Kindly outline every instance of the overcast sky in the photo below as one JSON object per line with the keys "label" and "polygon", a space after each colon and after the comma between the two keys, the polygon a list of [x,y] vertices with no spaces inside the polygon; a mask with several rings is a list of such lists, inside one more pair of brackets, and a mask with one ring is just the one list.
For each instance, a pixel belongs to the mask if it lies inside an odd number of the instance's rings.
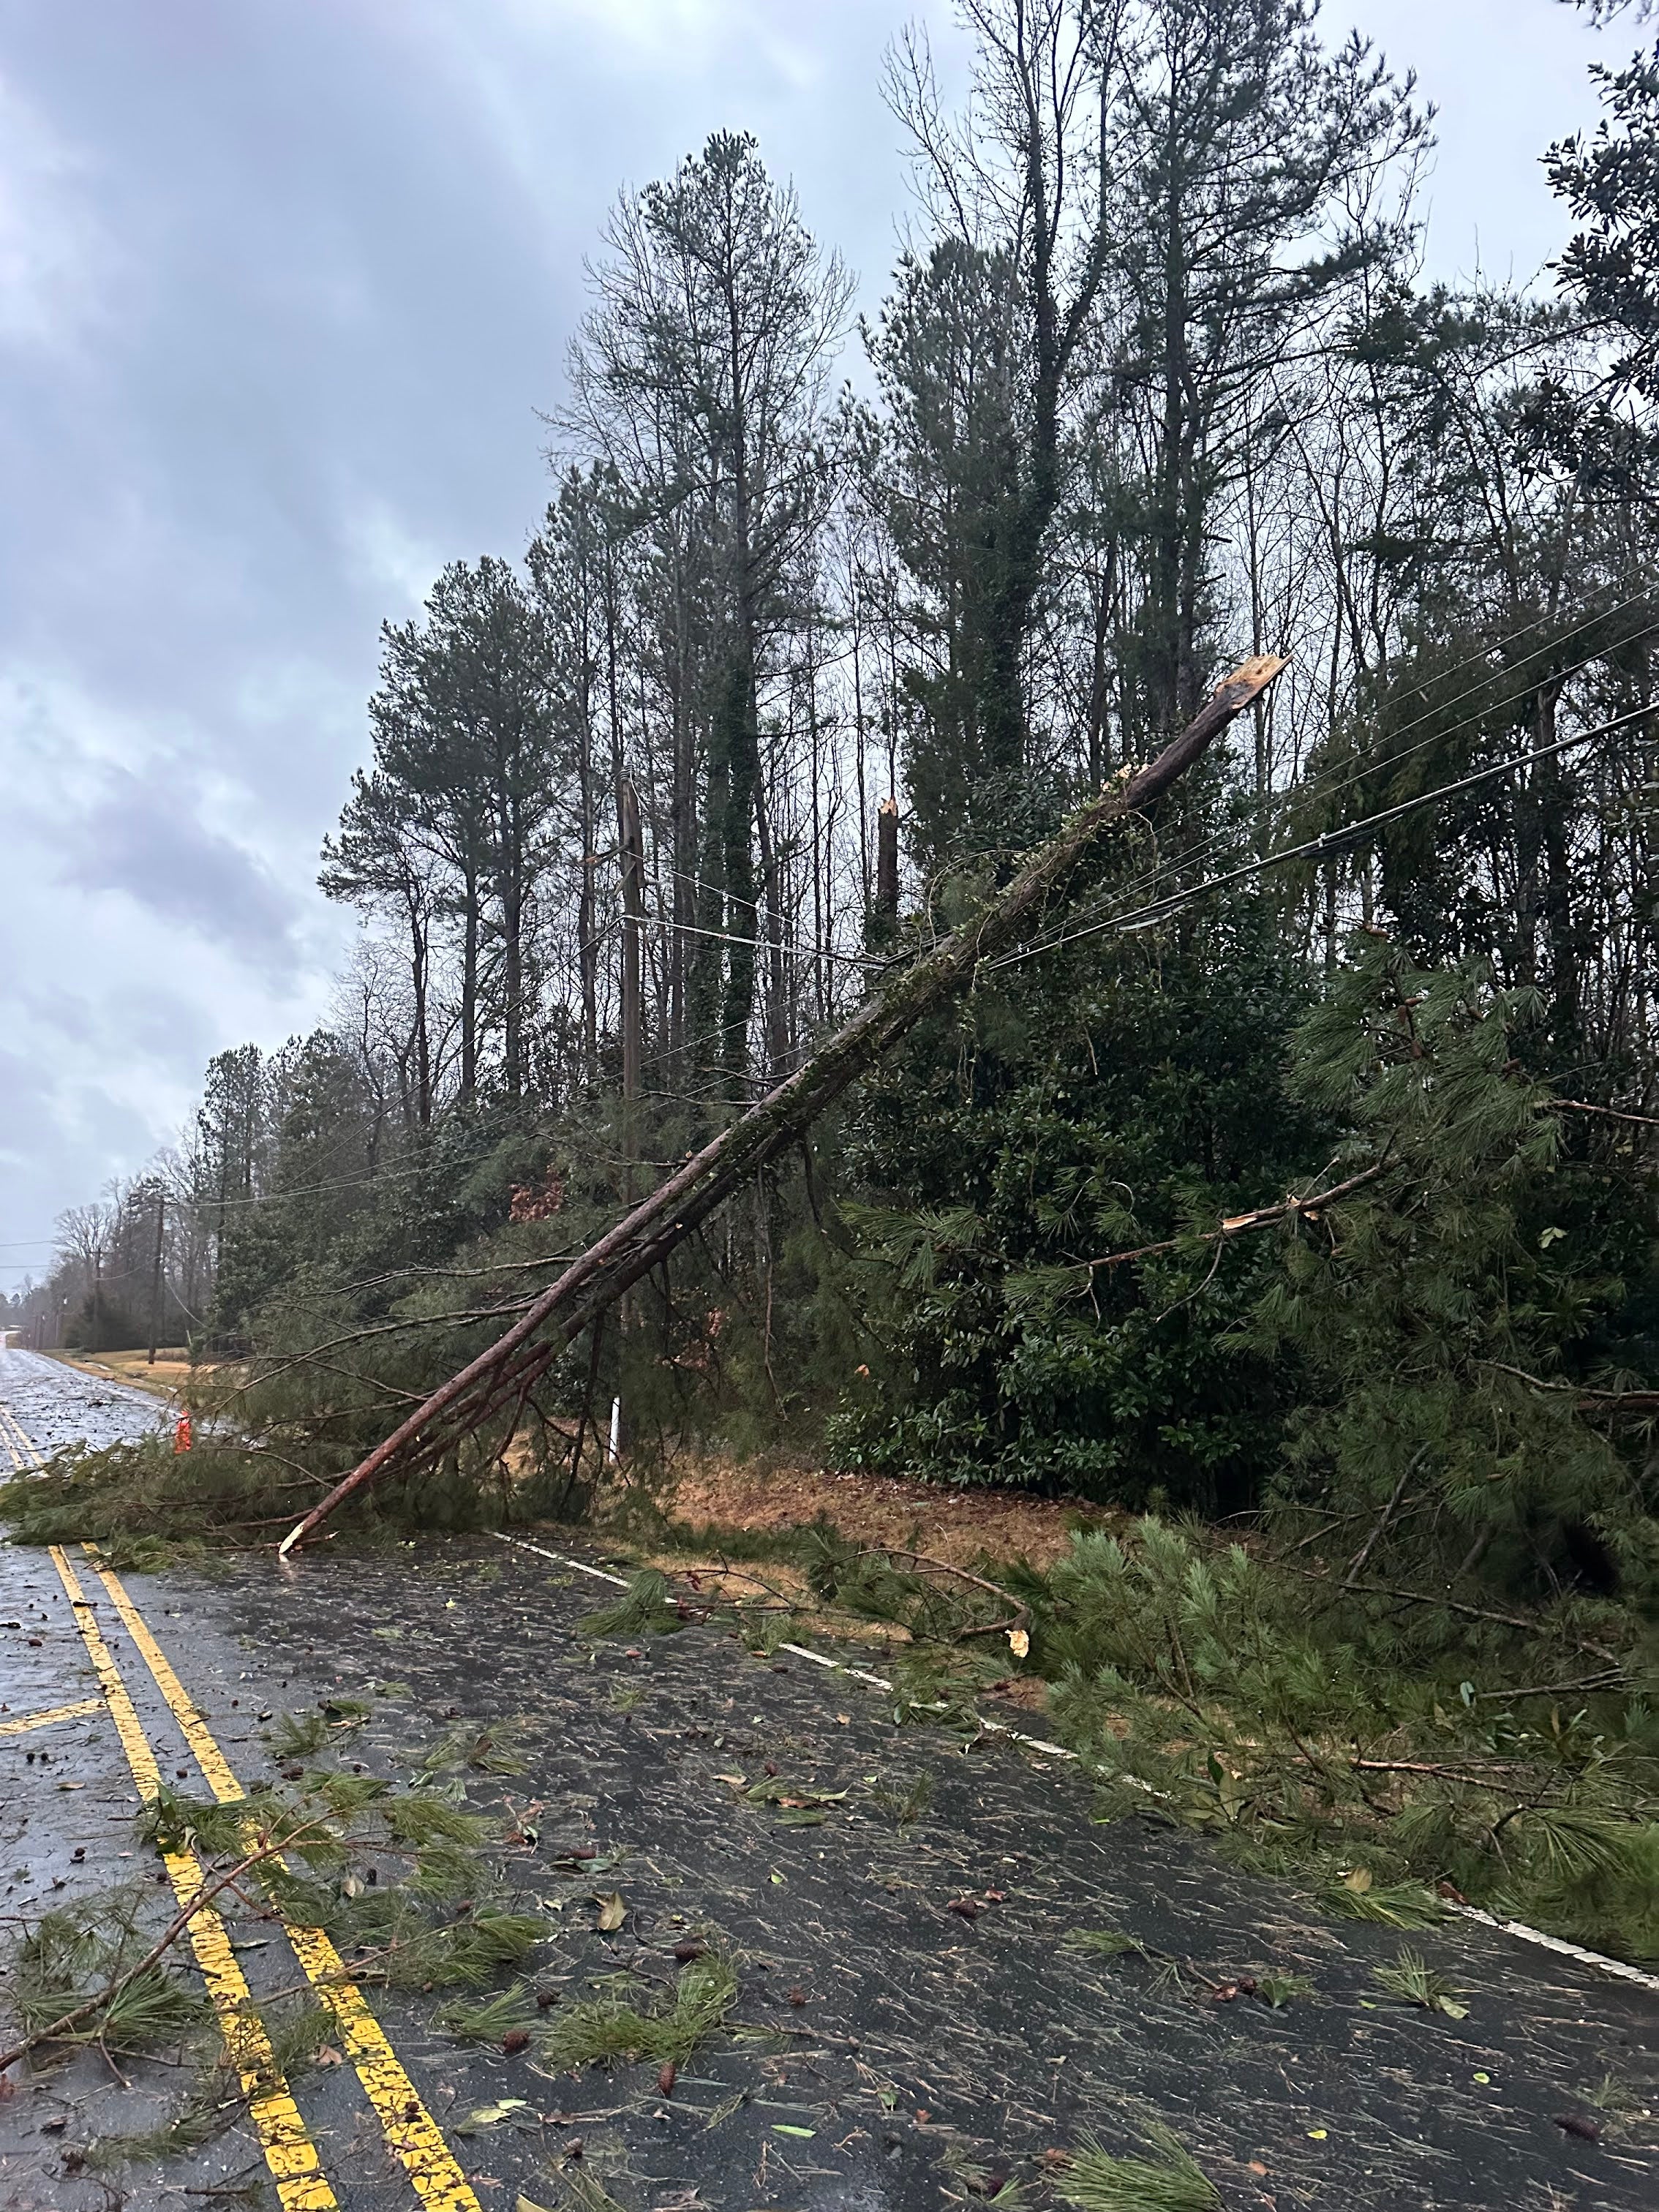
{"label": "overcast sky", "polygon": [[[313,889],[317,848],[361,759],[380,619],[412,611],[445,560],[520,551],[545,494],[538,410],[554,404],[596,228],[619,186],[663,173],[717,126],[752,128],[771,167],[794,177],[809,223],[860,271],[866,304],[878,299],[904,203],[903,168],[877,88],[882,49],[908,15],[929,21],[947,58],[956,41],[946,0],[0,0],[0,1287],[49,1264],[54,1215],[143,1164],[187,1116],[208,1055],[249,1038],[271,1047],[321,1015],[349,925]],[[1330,35],[1356,21],[1441,109],[1429,251],[1435,273],[1534,276],[1565,230],[1537,166],[1547,142],[1595,115],[1586,64],[1626,58],[1634,31],[1596,34],[1555,0],[1328,0]]]}

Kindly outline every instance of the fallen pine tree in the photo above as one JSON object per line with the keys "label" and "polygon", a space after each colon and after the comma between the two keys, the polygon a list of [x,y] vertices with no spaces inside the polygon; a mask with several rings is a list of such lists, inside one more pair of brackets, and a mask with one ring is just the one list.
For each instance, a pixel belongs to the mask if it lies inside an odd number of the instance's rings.
{"label": "fallen pine tree", "polygon": [[283,1557],[307,1540],[343,1503],[393,1471],[407,1475],[430,1465],[503,1411],[514,1427],[538,1382],[568,1343],[652,1270],[763,1165],[799,1142],[815,1119],[928,1012],[969,987],[981,964],[1019,942],[1077,893],[1108,830],[1153,804],[1194,764],[1230,723],[1259,698],[1286,663],[1276,655],[1250,658],[1218,687],[1188,727],[1152,762],[1119,781],[1079,812],[1057,837],[1038,850],[978,912],[873,995],[853,1018],[792,1074],[729,1125],[574,1261],[495,1341],[427,1398],[291,1528],[278,1548]]}

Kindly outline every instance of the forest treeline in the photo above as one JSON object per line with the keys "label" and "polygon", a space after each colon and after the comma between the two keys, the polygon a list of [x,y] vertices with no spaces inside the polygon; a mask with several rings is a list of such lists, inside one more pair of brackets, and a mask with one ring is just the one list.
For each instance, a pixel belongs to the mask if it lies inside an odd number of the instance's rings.
{"label": "forest treeline", "polygon": [[906,247],[873,313],[752,137],[725,131],[616,207],[592,256],[587,308],[548,414],[550,496],[524,553],[453,562],[413,618],[386,624],[366,759],[321,855],[321,888],[362,921],[327,1023],[272,1054],[247,1044],[214,1059],[194,1126],[149,1175],[64,1218],[58,1267],[11,1308],[40,1342],[180,1341],[255,1378],[238,1418],[268,1419],[308,1468],[337,1473],[651,1182],[803,1057],[888,966],[929,942],[1088,797],[1158,749],[1239,655],[1282,650],[1291,665],[1215,761],[1113,844],[1083,904],[916,1032],[786,1171],[770,1171],[639,1289],[524,1416],[547,1463],[616,1395],[637,1454],[684,1437],[1225,1517],[1274,1504],[1378,1566],[1401,1547],[1449,1577],[1532,1595],[1650,1590],[1657,1567],[1648,1411],[1659,1309],[1655,1162],[1654,648],[1659,637],[1659,51],[1602,73],[1601,131],[1540,151],[1577,234],[1543,286],[1428,282],[1419,193],[1433,124],[1413,86],[1359,39],[1327,45],[1302,0],[963,0],[977,57],[967,104],[946,105],[920,38],[897,40],[885,92],[913,165]]}

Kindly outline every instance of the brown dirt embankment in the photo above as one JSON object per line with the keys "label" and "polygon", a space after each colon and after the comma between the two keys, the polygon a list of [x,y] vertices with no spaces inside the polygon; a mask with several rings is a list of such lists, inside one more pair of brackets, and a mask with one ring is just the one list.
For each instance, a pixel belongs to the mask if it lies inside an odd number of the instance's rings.
{"label": "brown dirt embankment", "polygon": [[1122,1515],[1072,1501],[1048,1500],[1007,1490],[956,1490],[876,1475],[833,1473],[805,1467],[765,1466],[702,1455],[680,1461],[663,1505],[678,1523],[762,1532],[787,1530],[824,1515],[848,1540],[887,1549],[914,1550],[959,1566],[972,1567],[980,1559],[1024,1559],[1046,1568],[1065,1552],[1075,1528],[1121,1526]]}

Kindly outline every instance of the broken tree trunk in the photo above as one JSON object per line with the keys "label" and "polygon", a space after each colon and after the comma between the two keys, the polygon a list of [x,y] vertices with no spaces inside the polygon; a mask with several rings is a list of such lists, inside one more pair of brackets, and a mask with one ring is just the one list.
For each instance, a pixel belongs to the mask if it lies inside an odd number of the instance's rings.
{"label": "broken tree trunk", "polygon": [[899,905],[899,813],[896,799],[890,796],[882,801],[878,810],[878,848],[875,905],[877,912],[890,922],[896,922]]}
{"label": "broken tree trunk", "polygon": [[644,1276],[765,1163],[797,1143],[814,1119],[924,1016],[969,985],[981,962],[1014,945],[1076,888],[1103,834],[1112,823],[1151,805],[1200,757],[1223,729],[1262,694],[1285,663],[1275,656],[1249,659],[1217,690],[1188,728],[1154,760],[1096,798],[969,921],[884,987],[805,1064],[704,1146],[569,1267],[496,1341],[431,1395],[290,1530],[278,1548],[283,1557],[308,1538],[341,1504],[393,1468],[407,1473],[437,1457],[509,1403],[521,1407],[539,1376],[580,1329]]}

